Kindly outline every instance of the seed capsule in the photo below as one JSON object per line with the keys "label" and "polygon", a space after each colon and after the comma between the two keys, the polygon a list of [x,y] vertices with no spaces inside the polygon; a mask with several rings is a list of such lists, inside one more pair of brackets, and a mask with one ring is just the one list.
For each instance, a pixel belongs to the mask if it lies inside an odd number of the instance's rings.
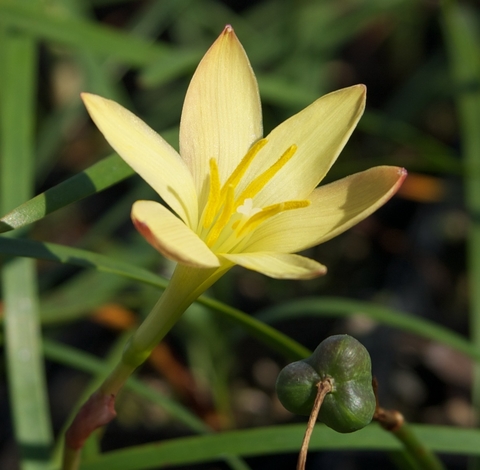
{"label": "seed capsule", "polygon": [[359,430],[371,422],[376,406],[376,401],[372,386],[371,360],[367,350],[362,344],[352,337],[347,335],[334,335],[321,342],[311,356],[303,360],[289,364],[281,371],[277,379],[276,388],[279,399],[286,409],[296,414],[310,415],[317,391],[317,384],[328,377],[334,389],[325,397],[319,413],[319,419],[335,431],[345,433]]}

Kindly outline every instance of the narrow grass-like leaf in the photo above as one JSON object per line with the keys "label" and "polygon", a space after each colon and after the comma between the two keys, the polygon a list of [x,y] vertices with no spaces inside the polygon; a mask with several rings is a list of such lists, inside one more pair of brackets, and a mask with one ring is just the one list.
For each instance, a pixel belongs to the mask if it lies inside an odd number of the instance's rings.
{"label": "narrow grass-like leaf", "polygon": [[168,281],[148,271],[130,264],[99,254],[83,250],[50,243],[44,243],[21,239],[12,239],[4,236],[0,238],[0,253],[7,255],[37,258],[61,263],[65,263],[95,269],[102,272],[121,275],[125,277],[159,287],[163,289],[167,286]]}
{"label": "narrow grass-like leaf", "polygon": [[[45,355],[48,359],[64,365],[69,366],[92,375],[108,375],[111,371],[111,367],[104,361],[90,354],[60,343],[50,340],[44,340],[44,346]],[[191,430],[195,432],[203,433],[211,431],[201,420],[193,415],[185,408],[142,382],[134,377],[130,377],[126,384],[126,388],[131,390],[162,408],[173,417],[185,425]]]}
{"label": "narrow grass-like leaf", "polygon": [[180,18],[186,8],[192,4],[194,0],[164,0],[161,2],[153,2],[147,3],[130,19],[128,27],[132,34],[142,37],[151,38],[160,37],[166,31],[169,26]]}
{"label": "narrow grass-like leaf", "polygon": [[146,86],[160,86],[171,80],[175,79],[188,73],[192,74],[205,51],[179,51],[174,55],[169,55],[159,59],[159,60],[147,67],[143,68],[139,78],[141,83]]}
{"label": "narrow grass-like leaf", "polygon": [[[288,425],[227,432],[215,435],[201,436],[177,439],[144,445],[106,453],[94,461],[84,462],[80,470],[139,470],[191,464],[218,460],[227,452],[235,452],[239,455],[245,457],[283,453],[297,453],[305,430],[305,424]],[[322,450],[336,451],[361,450],[393,451],[401,449],[401,444],[391,435],[375,425],[371,425],[358,432],[347,434],[339,434],[322,425],[317,425],[311,439],[309,446],[310,452]],[[449,427],[412,425],[413,431],[424,444],[435,451],[457,454],[480,455],[480,448],[478,444],[480,437],[480,431],[473,429],[456,429]]]}
{"label": "narrow grass-like leaf", "polygon": [[[444,35],[449,55],[450,66],[455,86],[455,98],[460,126],[459,125],[465,169],[465,198],[470,217],[469,231],[467,244],[468,248],[468,268],[469,284],[473,286],[469,293],[470,303],[470,334],[474,345],[480,349],[480,291],[477,287],[480,283],[480,133],[478,128],[480,120],[480,51],[478,29],[478,12],[470,11],[466,7],[452,0],[442,0],[442,6]],[[474,381],[472,393],[474,405],[478,411],[480,405],[480,367],[478,363],[474,370]],[[470,467],[480,469],[480,461],[477,457]]]}
{"label": "narrow grass-like leaf", "polygon": [[[94,270],[82,270],[62,283],[42,297],[40,307],[42,324],[67,322],[89,314],[94,309],[109,303],[120,303],[128,308],[132,308],[132,300],[134,309],[144,309],[151,308],[151,304],[156,299],[151,299],[149,294],[147,299],[137,293],[133,294],[126,288],[133,283],[129,278],[122,276],[113,276]],[[108,255],[124,262],[133,263],[136,267],[147,268],[158,265],[152,255],[151,248],[144,243],[140,237],[128,240],[124,245],[110,244],[108,248]],[[158,297],[158,290],[156,294],[150,286],[145,286],[154,297]]]}
{"label": "narrow grass-like leaf", "polygon": [[300,109],[308,105],[320,97],[317,93],[305,89],[299,85],[278,77],[279,76],[259,75],[258,78],[259,87],[263,101],[286,107],[294,107]]}
{"label": "narrow grass-like leaf", "polygon": [[[57,324],[74,320],[87,315],[91,314],[93,310],[111,302],[127,286],[130,281],[124,277],[116,276],[112,276],[92,270],[83,270],[72,279],[63,284],[53,291],[46,299],[42,299],[40,306],[41,317],[43,325],[53,323]],[[117,302],[122,302],[120,298]]]}
{"label": "narrow grass-like leaf", "polygon": [[[50,243],[43,243],[26,240],[11,239],[4,236],[0,238],[0,253],[13,256],[30,257],[87,267],[100,271],[119,275],[164,289],[169,282],[163,278],[143,269],[109,257],[84,250],[72,248]],[[292,360],[300,359],[309,355],[310,351],[280,332],[240,311],[208,297],[202,296],[198,301],[208,307],[223,314],[228,318],[244,327],[250,334]]]}
{"label": "narrow grass-like leaf", "polygon": [[285,319],[298,318],[302,316],[316,316],[320,317],[331,316],[351,316],[355,314],[364,315],[382,324],[403,330],[448,346],[468,356],[480,363],[480,350],[464,338],[448,329],[421,318],[374,303],[333,297],[312,297],[289,302],[266,309],[258,314],[257,318],[270,323]]}
{"label": "narrow grass-like leaf", "polygon": [[454,153],[450,148],[440,141],[416,128],[412,125],[404,121],[392,118],[385,114],[371,110],[366,112],[359,123],[359,129],[370,134],[389,140],[415,150],[419,157],[419,161],[415,164],[415,168],[433,171],[448,175],[453,174],[462,175],[464,170],[463,166]]}
{"label": "narrow grass-like leaf", "polygon": [[[50,467],[50,452],[53,441],[41,348],[41,333],[39,325],[36,270],[34,260],[16,259],[2,267],[1,275],[4,307],[4,324],[9,392],[15,440],[20,452],[21,470],[44,470]],[[0,61],[2,65],[0,72],[1,87],[0,114],[1,123],[0,130],[0,211],[7,211],[30,197],[33,191],[34,171],[34,146],[35,86],[36,46],[31,38],[0,26]]]}
{"label": "narrow grass-like leaf", "polygon": [[0,232],[4,232],[22,227],[41,219],[50,213],[72,203],[104,189],[132,175],[133,171],[118,155],[114,154],[98,162],[87,169],[38,195],[14,209],[0,219]]}
{"label": "narrow grass-like leaf", "polygon": [[[59,343],[54,341],[45,340],[44,345],[45,356],[49,359],[64,365],[70,366],[98,377],[100,381],[110,373],[123,349],[123,342],[126,340],[121,338],[117,345],[111,353],[108,361],[98,359],[97,357],[79,350]],[[126,389],[136,393],[138,395],[155,404],[179,422],[195,433],[208,434],[213,430],[187,409],[141,381],[132,376],[128,380],[125,385]],[[239,458],[232,455],[225,455],[222,460],[225,460],[233,470],[247,470],[250,468]],[[87,395],[99,386],[93,382]],[[84,451],[84,458],[88,458],[88,454]]]}
{"label": "narrow grass-like leaf", "polygon": [[[275,307],[271,311],[270,318],[278,318],[282,315],[300,314],[301,309],[312,315],[325,315],[328,309],[329,314],[346,315],[361,311],[380,322],[447,345],[467,355],[476,361],[480,361],[480,351],[460,336],[429,321],[372,304],[335,298],[329,305],[321,299],[307,299]],[[22,240],[14,240],[0,236],[0,253],[17,256],[31,257],[88,267],[104,272],[120,275],[164,289],[169,281],[144,269],[98,254],[87,251],[54,244]],[[310,354],[309,350],[285,335],[256,319],[232,307],[202,295],[199,302],[239,324],[256,338],[292,360],[302,359]],[[263,312],[262,319],[268,319],[267,312]]]}
{"label": "narrow grass-like leaf", "polygon": [[228,324],[208,309],[198,304],[195,304],[189,307],[175,327],[175,331],[184,343],[189,366],[200,379],[200,383],[208,383],[216,412],[221,416],[224,428],[230,428],[234,426],[232,403],[231,384],[229,378],[233,376],[233,367],[236,363],[235,356],[235,344],[230,333],[232,325]]}
{"label": "narrow grass-like leaf", "polygon": [[0,0],[0,22],[28,32],[40,38],[115,59],[132,66],[138,66],[153,63],[165,54],[171,53],[167,46],[153,43],[106,26],[99,25],[86,20],[70,18],[46,9],[34,9],[24,3],[13,0]]}
{"label": "narrow grass-like leaf", "polygon": [[4,308],[4,321],[11,406],[14,423],[16,441],[19,448],[22,462],[22,470],[48,470],[51,447],[53,442],[43,365],[43,357],[41,353],[41,334],[38,322],[38,310],[34,261],[29,259],[17,259],[2,268],[2,280]]}
{"label": "narrow grass-like leaf", "polygon": [[[70,127],[82,110],[80,100],[76,102],[69,103],[62,107],[53,111],[42,119],[42,123],[39,123],[39,128],[35,151],[36,171],[36,177],[37,181],[44,181],[46,175],[53,165],[53,161],[57,156],[57,152],[62,144],[66,129]],[[0,224],[0,232],[1,230],[1,222]]]}

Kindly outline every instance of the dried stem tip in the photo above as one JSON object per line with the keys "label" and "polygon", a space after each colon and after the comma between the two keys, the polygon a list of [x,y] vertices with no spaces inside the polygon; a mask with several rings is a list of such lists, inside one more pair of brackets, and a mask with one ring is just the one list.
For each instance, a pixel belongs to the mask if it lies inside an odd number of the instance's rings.
{"label": "dried stem tip", "polygon": [[322,405],[326,395],[332,391],[333,387],[330,379],[326,378],[317,384],[317,394],[308,421],[297,464],[297,470],[304,470],[307,456],[309,442]]}

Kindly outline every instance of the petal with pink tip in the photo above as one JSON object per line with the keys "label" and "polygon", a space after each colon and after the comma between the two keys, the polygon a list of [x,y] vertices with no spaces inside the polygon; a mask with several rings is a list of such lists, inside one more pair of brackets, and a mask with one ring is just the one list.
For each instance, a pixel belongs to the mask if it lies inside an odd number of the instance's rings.
{"label": "petal with pink tip", "polygon": [[145,237],[148,242],[162,254],[169,259],[188,266],[203,268],[214,268],[221,265],[217,257],[197,235],[191,230],[177,217],[161,204],[151,201],[140,200],[135,202],[132,208],[132,219],[138,231]]}
{"label": "petal with pink tip", "polygon": [[277,215],[258,227],[252,235],[248,245],[242,251],[250,252],[265,251],[298,252],[326,241],[345,231],[371,214],[391,198],[400,187],[406,176],[406,171],[402,168],[386,166],[378,166],[315,189],[308,198],[312,203],[308,207],[284,212]]}
{"label": "petal with pink tip", "polygon": [[180,127],[180,153],[193,173],[201,208],[205,205],[209,186],[209,162],[213,157],[218,163],[220,178],[222,184],[228,178],[252,144],[262,136],[262,124],[261,107],[257,83],[248,59],[231,26],[227,26],[202,59],[190,83],[184,103]]}

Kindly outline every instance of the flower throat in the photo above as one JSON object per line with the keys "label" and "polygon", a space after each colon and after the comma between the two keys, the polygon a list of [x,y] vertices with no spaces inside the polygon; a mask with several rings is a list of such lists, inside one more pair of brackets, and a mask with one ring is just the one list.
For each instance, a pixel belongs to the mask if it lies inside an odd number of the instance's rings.
{"label": "flower throat", "polygon": [[[215,159],[210,159],[210,185],[208,199],[202,215],[202,237],[210,248],[216,247],[216,251],[222,248],[227,251],[237,244],[238,240],[251,232],[262,223],[268,219],[284,211],[307,207],[311,203],[307,200],[299,200],[287,201],[260,208],[253,207],[253,199],[278,172],[293,156],[297,149],[296,145],[290,146],[275,163],[262,173],[255,177],[239,195],[235,197],[235,190],[253,160],[258,153],[267,143],[267,139],[261,139],[252,146],[223,185],[220,181],[218,166]],[[224,229],[231,223],[230,230],[223,236]]]}

